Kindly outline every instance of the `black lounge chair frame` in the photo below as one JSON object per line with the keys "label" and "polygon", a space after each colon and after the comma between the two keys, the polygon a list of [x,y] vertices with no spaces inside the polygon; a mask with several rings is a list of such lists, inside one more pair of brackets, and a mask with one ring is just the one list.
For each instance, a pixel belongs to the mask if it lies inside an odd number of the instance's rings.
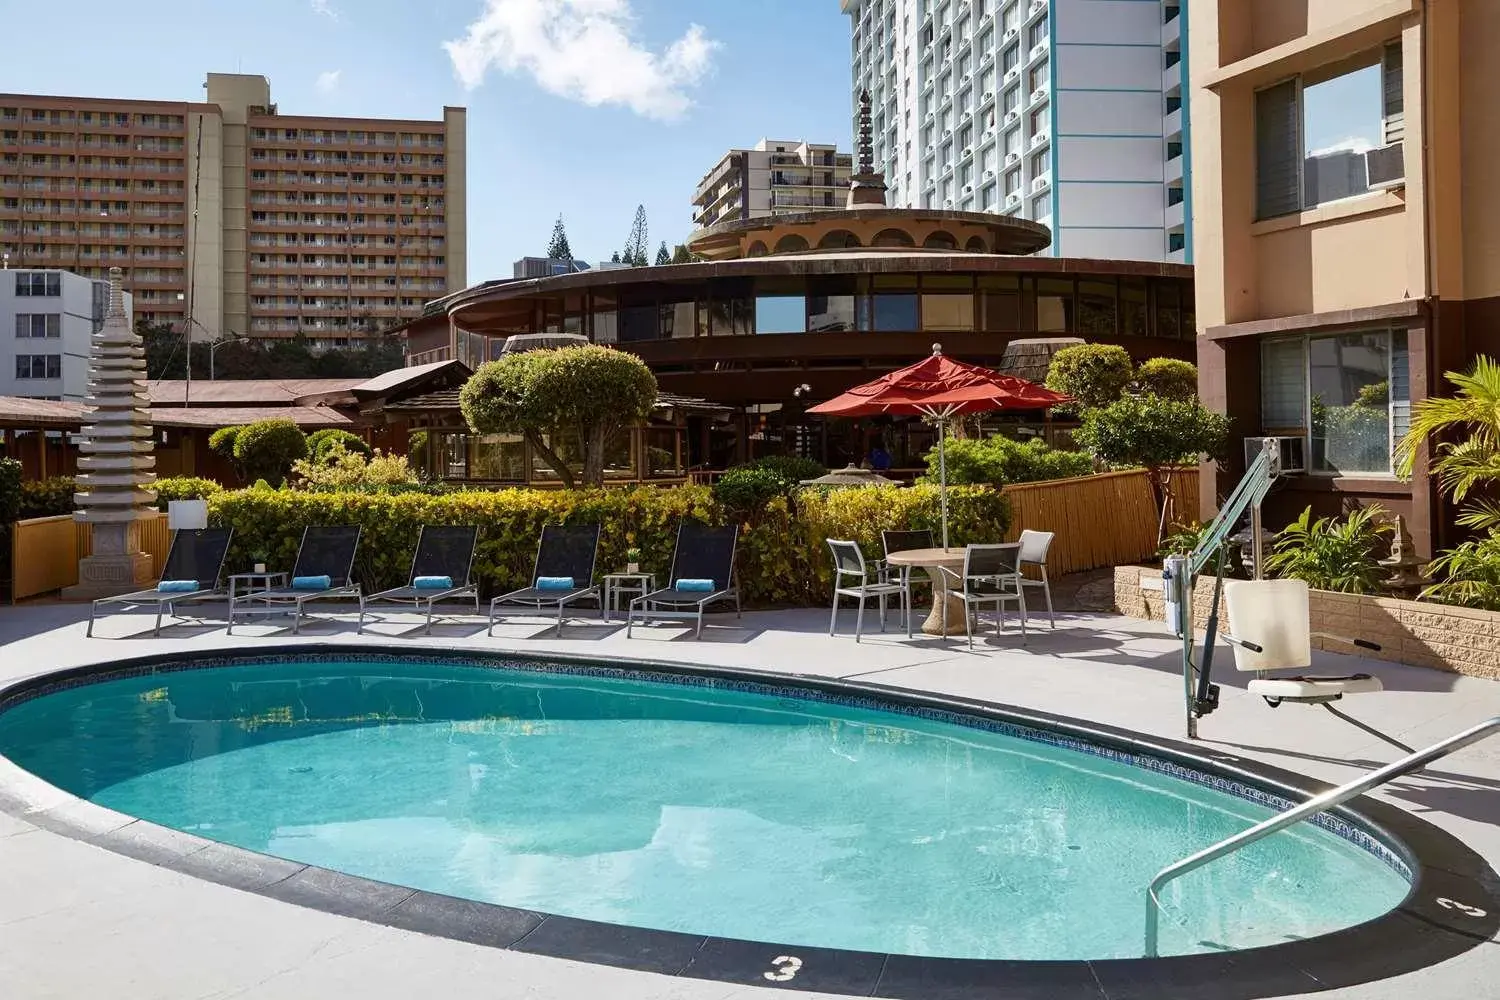
{"label": "black lounge chair frame", "polygon": [[[293,614],[292,634],[299,634],[305,604],[310,601],[346,598],[354,598],[359,604],[362,617],[364,612],[364,600],[361,585],[352,580],[353,567],[362,530],[359,526],[309,526],[305,529],[290,578],[328,575],[333,583],[329,588],[315,591],[294,589],[289,583],[286,587],[253,592],[236,596],[231,602],[227,632],[231,635],[237,616]],[[333,542],[344,551],[336,550],[325,559],[314,549],[319,541]]]}
{"label": "black lounge chair frame", "polygon": [[[504,606],[530,607],[538,611],[556,609],[556,636],[562,636],[565,608],[576,602],[590,597],[600,600],[601,616],[604,610],[599,587],[593,583],[601,526],[596,523],[591,525],[545,525],[540,538],[530,586],[493,598],[490,604],[488,634],[492,636],[497,619],[497,611]],[[539,589],[536,585],[540,577],[570,577],[575,581],[575,586],[568,590]],[[582,586],[576,585],[578,580],[586,581]]]}
{"label": "black lounge chair frame", "polygon": [[[434,618],[434,605],[442,601],[471,597],[476,617],[480,612],[478,590],[472,579],[472,568],[478,536],[478,526],[446,526],[422,525],[414,553],[407,584],[367,596],[362,603],[357,633],[363,631],[365,618],[371,604],[386,603],[410,607],[419,612],[425,609],[426,615],[424,634],[430,634]],[[442,589],[417,588],[414,583],[419,576],[446,576],[455,582],[455,586]],[[461,549],[449,549],[450,545],[466,546]],[[427,548],[430,540],[433,548]]]}
{"label": "black lounge chair frame", "polygon": [[[140,591],[94,600],[85,636],[92,637],[95,620],[102,605],[122,605],[121,611],[143,607],[156,609],[156,616],[153,636],[160,636],[164,613],[173,618],[182,618],[175,612],[178,604],[227,598],[227,592],[219,583],[233,532],[233,528],[208,528],[204,529],[180,529],[174,533],[160,580],[196,579],[200,582],[200,589],[193,591],[164,592],[154,589]],[[213,571],[207,587],[201,586],[207,568]]]}
{"label": "black lounge chair frame", "polygon": [[[669,620],[693,622],[695,626],[694,639],[701,637],[705,609],[716,603],[733,600],[737,618],[742,616],[739,591],[735,581],[734,561],[737,547],[738,525],[711,527],[696,521],[684,520],[679,526],[668,586],[632,600],[627,614],[627,637],[632,636],[635,621]],[[686,591],[677,589],[677,582],[683,579],[712,579],[714,589],[707,591]]]}

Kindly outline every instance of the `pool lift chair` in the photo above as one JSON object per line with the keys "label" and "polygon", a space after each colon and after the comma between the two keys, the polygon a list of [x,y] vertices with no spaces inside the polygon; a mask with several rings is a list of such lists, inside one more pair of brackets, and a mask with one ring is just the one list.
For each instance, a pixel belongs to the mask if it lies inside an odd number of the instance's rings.
{"label": "pool lift chair", "polygon": [[[1216,638],[1222,638],[1234,648],[1237,670],[1256,673],[1246,688],[1274,709],[1284,703],[1318,705],[1345,722],[1411,754],[1412,748],[1333,707],[1346,696],[1383,691],[1379,678],[1363,673],[1340,676],[1272,676],[1277,671],[1308,668],[1312,661],[1313,636],[1376,652],[1382,647],[1368,640],[1310,631],[1310,590],[1303,580],[1263,580],[1261,506],[1281,472],[1277,439],[1269,439],[1191,553],[1164,560],[1163,583],[1168,624],[1181,638],[1187,738],[1198,739],[1197,720],[1217,709],[1220,689],[1210,681]],[[1226,582],[1224,575],[1230,531],[1248,510],[1250,518],[1255,580]],[[1194,590],[1197,577],[1214,560],[1215,582],[1200,665],[1195,663]],[[1219,633],[1220,603],[1226,603],[1234,633]]]}

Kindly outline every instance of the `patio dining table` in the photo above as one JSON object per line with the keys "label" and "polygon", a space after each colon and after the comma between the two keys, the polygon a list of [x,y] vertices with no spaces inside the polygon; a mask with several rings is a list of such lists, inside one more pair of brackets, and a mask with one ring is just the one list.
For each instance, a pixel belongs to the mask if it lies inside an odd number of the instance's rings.
{"label": "patio dining table", "polygon": [[[915,567],[923,569],[931,580],[933,592],[933,608],[921,628],[925,634],[940,636],[965,635],[968,609],[963,601],[949,594],[947,575],[941,572],[939,566],[961,573],[965,559],[965,549],[960,547],[905,550],[891,553],[885,558],[888,565],[900,567]],[[944,602],[947,606],[945,631]]]}

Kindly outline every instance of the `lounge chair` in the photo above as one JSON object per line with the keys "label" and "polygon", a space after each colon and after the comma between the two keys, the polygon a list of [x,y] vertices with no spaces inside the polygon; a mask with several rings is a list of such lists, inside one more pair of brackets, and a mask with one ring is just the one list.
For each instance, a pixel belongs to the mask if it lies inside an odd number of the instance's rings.
{"label": "lounge chair", "polygon": [[556,634],[561,637],[565,608],[585,598],[600,598],[599,588],[593,583],[601,526],[597,523],[589,525],[545,525],[540,539],[530,586],[493,598],[490,606],[488,634],[493,635],[498,610],[504,606],[528,607],[537,611],[556,609]]}
{"label": "lounge chair", "polygon": [[95,619],[102,605],[122,605],[126,608],[146,607],[156,609],[156,619],[153,634],[159,636],[162,625],[163,613],[176,618],[175,606],[179,604],[226,597],[226,592],[219,584],[233,528],[179,529],[173,536],[157,588],[94,600],[86,633],[91,638]]}
{"label": "lounge chair", "polygon": [[434,613],[434,605],[442,601],[471,597],[476,615],[480,612],[478,590],[470,578],[478,532],[477,526],[443,526],[423,525],[420,531],[407,583],[403,586],[368,595],[362,605],[358,631],[362,631],[366,612],[372,604],[389,603],[426,611],[426,633],[430,634]]}
{"label": "lounge chair", "polygon": [[298,634],[304,606],[308,601],[353,598],[359,602],[362,615],[364,602],[361,586],[352,580],[352,571],[361,531],[360,526],[310,526],[305,529],[288,586],[238,595],[231,601],[227,632],[231,634],[236,618],[242,616],[285,614],[289,609],[293,614],[292,634]]}
{"label": "lounge chair", "polygon": [[704,610],[712,604],[732,600],[738,617],[740,613],[739,591],[734,582],[734,563],[739,525],[712,528],[694,520],[684,520],[680,525],[667,586],[635,599],[631,602],[627,618],[627,637],[631,636],[635,621],[664,620],[691,621],[695,623],[695,638],[701,637]]}

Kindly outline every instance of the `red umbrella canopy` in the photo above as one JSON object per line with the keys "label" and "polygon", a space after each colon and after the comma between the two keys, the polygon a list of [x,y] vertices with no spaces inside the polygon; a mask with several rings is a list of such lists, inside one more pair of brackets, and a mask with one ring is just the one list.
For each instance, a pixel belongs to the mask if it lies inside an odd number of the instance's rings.
{"label": "red umbrella canopy", "polygon": [[886,414],[897,416],[932,415],[940,413],[944,416],[1000,410],[1042,409],[1070,402],[1072,397],[1057,393],[1024,379],[953,359],[942,354],[940,345],[934,345],[934,353],[922,361],[851,389],[829,401],[809,408],[807,412],[833,416],[859,417]]}

